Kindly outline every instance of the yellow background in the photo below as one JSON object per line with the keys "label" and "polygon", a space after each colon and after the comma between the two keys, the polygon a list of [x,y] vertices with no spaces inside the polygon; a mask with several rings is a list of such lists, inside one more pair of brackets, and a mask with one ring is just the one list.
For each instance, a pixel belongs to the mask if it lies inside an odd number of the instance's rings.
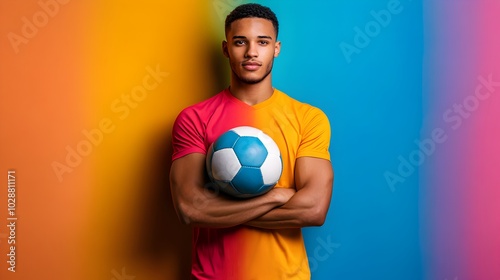
{"label": "yellow background", "polygon": [[[216,93],[227,85],[227,67],[220,50],[220,43],[223,38],[223,16],[240,1],[114,1],[68,1],[43,0],[38,1],[2,1],[0,5],[1,34],[0,79],[1,171],[16,170],[16,214],[18,218],[16,230],[16,273],[7,272],[6,262],[2,261],[0,279],[113,279],[120,275],[134,276],[138,279],[186,279],[190,258],[190,230],[178,221],[171,204],[168,179],[171,150],[170,135],[173,121],[181,109]],[[148,69],[156,69],[169,74],[144,93],[141,100],[128,103],[124,99],[142,86],[145,78],[151,86],[155,81]],[[0,231],[0,250],[3,261],[7,252],[6,230],[4,225]],[[6,190],[0,193],[0,207],[6,208]],[[92,141],[84,133],[97,133],[103,134]],[[12,43],[12,34],[22,38],[23,43]],[[0,209],[0,221],[6,221],[6,209]],[[79,149],[85,155],[74,155]],[[32,23],[36,30],[27,30]]]}

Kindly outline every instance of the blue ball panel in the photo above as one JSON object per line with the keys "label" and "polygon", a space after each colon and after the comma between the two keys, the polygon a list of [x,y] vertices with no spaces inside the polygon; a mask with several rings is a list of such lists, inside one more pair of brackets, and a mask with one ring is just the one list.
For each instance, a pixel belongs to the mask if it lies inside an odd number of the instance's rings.
{"label": "blue ball panel", "polygon": [[263,180],[261,172],[259,168],[247,167],[242,167],[236,175],[231,182],[236,189],[238,191],[243,194],[257,194],[263,185]]}
{"label": "blue ball panel", "polygon": [[236,133],[232,131],[228,131],[219,136],[219,137],[215,142],[213,146],[214,146],[214,151],[217,151],[221,149],[228,148],[232,148],[240,136]]}
{"label": "blue ball panel", "polygon": [[258,138],[254,137],[248,137],[244,136],[239,138],[233,148],[242,166],[255,167],[259,167],[262,165],[268,154],[267,150],[263,144]]}
{"label": "blue ball panel", "polygon": [[263,194],[271,190],[276,184],[267,184],[269,185],[264,185],[257,191],[259,195]]}

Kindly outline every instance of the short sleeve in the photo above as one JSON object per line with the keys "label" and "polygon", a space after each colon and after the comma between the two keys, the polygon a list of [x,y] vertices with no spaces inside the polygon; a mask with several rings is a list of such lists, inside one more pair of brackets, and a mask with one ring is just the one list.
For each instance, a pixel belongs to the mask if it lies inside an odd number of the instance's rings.
{"label": "short sleeve", "polygon": [[206,154],[206,149],[204,144],[203,125],[199,117],[192,108],[187,108],[180,113],[174,123],[172,134],[172,139],[173,151],[172,160],[175,160],[186,155],[193,153],[199,153]]}
{"label": "short sleeve", "polygon": [[298,150],[297,157],[315,157],[330,160],[329,146],[330,142],[331,133],[329,120],[324,112],[317,108],[313,107],[306,113],[304,120],[301,133],[302,137]]}

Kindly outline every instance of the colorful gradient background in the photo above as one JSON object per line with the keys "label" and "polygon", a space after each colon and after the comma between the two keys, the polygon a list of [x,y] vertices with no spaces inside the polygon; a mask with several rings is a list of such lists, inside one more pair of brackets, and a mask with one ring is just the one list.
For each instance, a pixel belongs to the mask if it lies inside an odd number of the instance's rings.
{"label": "colorful gradient background", "polygon": [[[500,86],[482,87],[484,99],[474,98],[481,77],[500,82],[500,2],[484,0],[422,1],[373,0],[369,1],[257,1],[274,9],[280,19],[283,50],[274,67],[274,85],[291,96],[322,108],[330,118],[332,126],[332,160],[336,174],[334,193],[328,219],[323,227],[304,229],[313,279],[468,279],[479,280],[500,279],[500,97]],[[229,70],[220,50],[225,14],[244,1],[228,0],[204,1],[50,1],[0,1],[0,170],[4,188],[0,192],[0,222],[7,225],[7,170],[15,169],[17,177],[17,273],[7,271],[7,227],[0,225],[0,279],[126,279],[187,279],[190,255],[190,230],[178,222],[169,198],[168,180],[171,126],[180,109],[213,95],[228,85]],[[405,177],[397,169],[420,149],[416,142],[428,140],[435,128],[443,130],[447,140],[436,144]],[[363,31],[368,24],[372,36],[350,56],[343,55],[341,43],[355,45],[357,27]],[[399,9],[384,26],[375,27],[373,15],[393,4]],[[72,166],[59,179],[53,168],[54,161],[66,165],[68,160]],[[86,133],[97,135],[103,121],[108,131],[85,147]],[[390,172],[402,178],[390,188],[384,174]],[[17,47],[11,43],[12,33],[25,37]],[[79,147],[86,155],[80,158],[67,155]],[[152,69],[157,69],[164,75],[149,81]],[[453,111],[458,105],[466,109],[461,114]],[[141,90],[145,79],[150,82],[149,89]]]}

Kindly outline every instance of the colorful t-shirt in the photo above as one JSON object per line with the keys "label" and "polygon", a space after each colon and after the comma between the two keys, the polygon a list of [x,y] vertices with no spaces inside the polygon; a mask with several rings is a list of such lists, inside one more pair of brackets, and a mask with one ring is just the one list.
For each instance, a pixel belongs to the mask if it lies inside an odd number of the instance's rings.
{"label": "colorful t-shirt", "polygon": [[[251,106],[235,98],[227,88],[210,99],[184,109],[176,119],[173,130],[173,160],[192,153],[206,153],[211,143],[227,130],[239,126],[252,126],[260,129],[273,138],[280,149],[283,162],[283,173],[276,187],[295,188],[294,181],[295,160],[300,157],[314,157],[329,160],[330,125],[326,116],[320,109],[298,101],[278,90],[268,99],[258,104]],[[229,228],[193,228],[192,279],[243,280],[253,280],[310,279],[309,267],[301,230],[297,228],[270,230],[241,225]]]}

